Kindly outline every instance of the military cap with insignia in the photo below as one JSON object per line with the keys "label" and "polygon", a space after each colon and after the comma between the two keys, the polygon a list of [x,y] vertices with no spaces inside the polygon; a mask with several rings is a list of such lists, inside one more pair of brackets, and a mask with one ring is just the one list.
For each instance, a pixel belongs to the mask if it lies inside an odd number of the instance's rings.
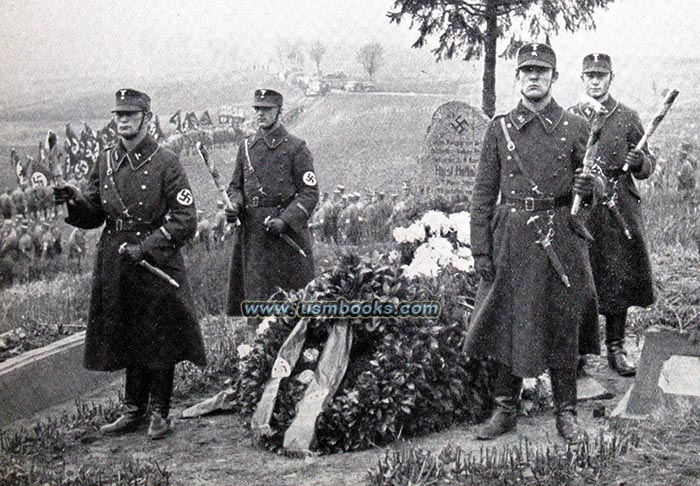
{"label": "military cap with insignia", "polygon": [[150,112],[151,102],[150,97],[145,93],[132,89],[120,89],[115,94],[116,101],[115,106],[111,111],[114,112],[137,112],[141,111],[146,112]]}
{"label": "military cap with insignia", "polygon": [[612,63],[609,55],[601,53],[591,53],[584,57],[582,65],[582,73],[612,73]]}
{"label": "military cap with insignia", "polygon": [[283,104],[283,96],[278,92],[274,90],[268,89],[257,89],[254,94],[253,107],[272,108],[277,107],[281,107]]}
{"label": "military cap with insignia", "polygon": [[529,43],[524,45],[518,50],[517,57],[517,69],[528,66],[536,66],[548,68],[556,70],[556,55],[553,50],[549,45],[541,43]]}

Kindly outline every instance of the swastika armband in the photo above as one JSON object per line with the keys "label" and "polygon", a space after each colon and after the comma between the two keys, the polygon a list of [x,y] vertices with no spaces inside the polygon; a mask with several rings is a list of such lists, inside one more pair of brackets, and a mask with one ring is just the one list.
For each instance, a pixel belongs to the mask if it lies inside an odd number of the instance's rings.
{"label": "swastika armband", "polygon": [[304,184],[311,187],[316,186],[317,182],[316,176],[315,176],[314,172],[310,171],[308,171],[303,174],[302,180]]}
{"label": "swastika armband", "polygon": [[188,188],[182,188],[178,193],[176,197],[177,202],[183,206],[189,206],[193,204],[194,200],[193,196],[191,192]]}

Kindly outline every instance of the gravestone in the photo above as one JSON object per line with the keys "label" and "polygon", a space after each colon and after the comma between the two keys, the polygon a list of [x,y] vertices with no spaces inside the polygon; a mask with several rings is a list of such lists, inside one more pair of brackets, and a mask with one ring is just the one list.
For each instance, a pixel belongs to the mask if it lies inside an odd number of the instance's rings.
{"label": "gravestone", "polygon": [[440,194],[451,200],[462,201],[469,200],[475,177],[484,134],[489,119],[479,110],[463,102],[451,101],[442,105],[434,112],[424,140],[419,160],[422,173],[420,182],[431,192]]}
{"label": "gravestone", "polygon": [[661,409],[686,404],[700,405],[700,344],[689,341],[687,334],[671,331],[650,330],[646,333],[644,345],[640,359],[634,385],[629,392],[619,413],[623,419],[625,416],[642,417]]}

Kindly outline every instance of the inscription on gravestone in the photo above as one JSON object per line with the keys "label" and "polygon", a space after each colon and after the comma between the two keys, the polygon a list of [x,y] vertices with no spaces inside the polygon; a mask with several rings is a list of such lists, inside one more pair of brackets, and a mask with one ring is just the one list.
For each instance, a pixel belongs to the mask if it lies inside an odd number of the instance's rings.
{"label": "inscription on gravestone", "polygon": [[481,111],[463,102],[451,101],[440,106],[434,113],[426,134],[419,159],[424,184],[433,191],[454,200],[465,200],[469,198],[474,181],[483,137],[488,121]]}

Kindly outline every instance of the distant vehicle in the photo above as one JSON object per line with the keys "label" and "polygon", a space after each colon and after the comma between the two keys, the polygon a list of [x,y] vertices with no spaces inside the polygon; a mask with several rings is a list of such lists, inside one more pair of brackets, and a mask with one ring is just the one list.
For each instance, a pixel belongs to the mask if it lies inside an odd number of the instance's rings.
{"label": "distant vehicle", "polygon": [[345,91],[351,92],[355,92],[360,91],[360,82],[359,82],[355,80],[347,80],[344,86]]}
{"label": "distant vehicle", "polygon": [[369,92],[373,92],[377,91],[376,87],[372,82],[368,81],[364,81],[360,83],[360,91]]}
{"label": "distant vehicle", "polygon": [[304,92],[305,96],[318,96],[324,94],[323,83],[317,79],[313,79],[308,82]]}
{"label": "distant vehicle", "polygon": [[339,72],[330,73],[323,76],[323,80],[329,85],[329,89],[345,89],[345,84],[348,78],[347,74],[339,71]]}

